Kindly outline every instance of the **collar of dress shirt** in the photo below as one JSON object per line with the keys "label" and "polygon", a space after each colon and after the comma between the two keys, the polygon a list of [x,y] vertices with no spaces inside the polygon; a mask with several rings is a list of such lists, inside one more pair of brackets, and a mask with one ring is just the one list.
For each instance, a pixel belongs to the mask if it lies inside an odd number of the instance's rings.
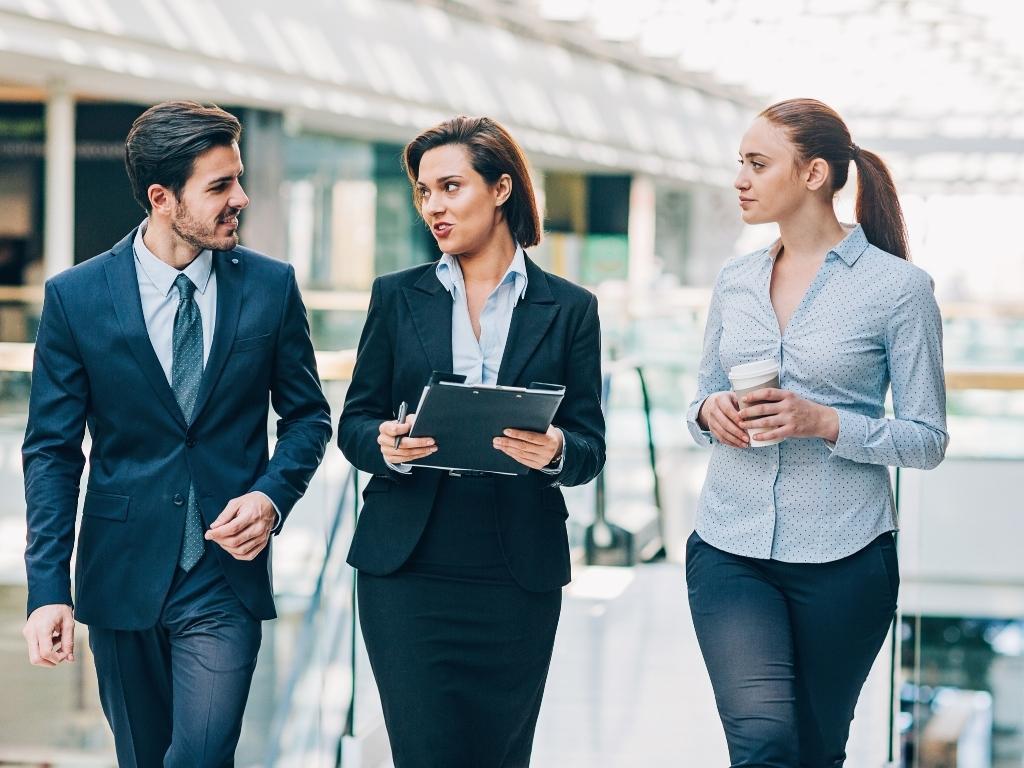
{"label": "collar of dress shirt", "polygon": [[[463,274],[457,257],[444,253],[441,257],[436,267],[436,274],[438,279],[449,293],[455,298],[457,289],[465,293]],[[511,280],[514,281],[516,302],[525,296],[528,283],[525,260],[525,252],[518,243],[513,259],[500,282],[499,286]]]}
{"label": "collar of dress shirt", "polygon": [[143,272],[162,295],[167,295],[174,286],[174,282],[179,272],[184,272],[194,284],[199,294],[204,294],[212,271],[212,250],[205,249],[183,270],[178,270],[160,259],[148,249],[143,239],[148,222],[147,218],[140,226],[134,239],[134,248],[137,261]]}
{"label": "collar of dress shirt", "polygon": [[[826,257],[833,254],[840,259],[848,266],[852,266],[870,245],[860,224],[842,224],[847,233],[846,237],[830,250]],[[782,246],[782,239],[777,239],[767,250],[768,255],[773,259],[777,256]]]}

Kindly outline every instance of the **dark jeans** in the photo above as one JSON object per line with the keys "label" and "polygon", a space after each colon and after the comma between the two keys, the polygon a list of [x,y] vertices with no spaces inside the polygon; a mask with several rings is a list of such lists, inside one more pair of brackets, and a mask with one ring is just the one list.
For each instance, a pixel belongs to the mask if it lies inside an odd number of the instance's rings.
{"label": "dark jeans", "polygon": [[690,607],[696,633],[710,676],[727,739],[732,766],[768,768],[839,768],[844,765],[846,741],[860,690],[886,636],[895,611],[899,580],[895,542],[891,533],[884,534],[855,554],[829,563],[787,563],[733,555],[709,545],[694,532],[687,543],[686,572]]}
{"label": "dark jeans", "polygon": [[261,624],[242,605],[226,581],[211,549],[217,545],[207,542],[207,552],[188,574],[178,568],[157,626],[141,631],[123,631],[90,627],[89,637],[97,671],[102,707],[114,734],[118,763],[121,768],[220,768],[233,765],[235,749],[261,639]]}

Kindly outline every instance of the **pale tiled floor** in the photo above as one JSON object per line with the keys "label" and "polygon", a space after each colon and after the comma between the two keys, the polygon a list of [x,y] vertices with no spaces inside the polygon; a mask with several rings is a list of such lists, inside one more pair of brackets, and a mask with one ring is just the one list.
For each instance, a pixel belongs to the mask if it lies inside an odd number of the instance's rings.
{"label": "pale tiled floor", "polygon": [[728,765],[725,742],[716,713],[713,696],[688,613],[682,568],[674,563],[626,569],[582,568],[566,593],[547,690],[538,725],[533,764],[539,768],[649,768]]}

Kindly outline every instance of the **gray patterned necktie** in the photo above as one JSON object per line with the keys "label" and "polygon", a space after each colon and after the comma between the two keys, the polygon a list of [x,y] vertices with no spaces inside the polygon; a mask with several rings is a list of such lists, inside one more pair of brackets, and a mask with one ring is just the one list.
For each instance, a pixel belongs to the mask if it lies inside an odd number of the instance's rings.
{"label": "gray patterned necktie", "polygon": [[[195,284],[183,273],[179,273],[174,284],[179,293],[179,301],[174,321],[172,345],[171,387],[186,421],[190,423],[203,372],[203,332],[201,315],[194,298]],[[180,568],[188,572],[202,557],[205,543],[202,521],[197,503],[194,485],[190,483],[187,505],[184,534],[179,561]]]}

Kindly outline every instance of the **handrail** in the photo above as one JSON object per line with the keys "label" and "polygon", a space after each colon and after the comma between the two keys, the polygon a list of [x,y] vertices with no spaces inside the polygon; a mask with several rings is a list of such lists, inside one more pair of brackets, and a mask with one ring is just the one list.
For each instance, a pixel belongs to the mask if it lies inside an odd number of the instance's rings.
{"label": "handrail", "polygon": [[[352,290],[323,290],[306,288],[302,292],[302,298],[307,310],[328,311],[366,311],[369,304],[370,291]],[[44,298],[44,288],[40,285],[23,285],[21,286],[0,286],[0,303],[17,303],[29,305],[42,305]]]}
{"label": "handrail", "polygon": [[[355,362],[356,349],[344,349],[342,350],[320,350],[315,353],[318,371],[322,381],[350,381]],[[0,342],[0,371],[31,372],[35,345],[33,342]]]}
{"label": "handrail", "polygon": [[[665,512],[662,503],[657,467],[657,456],[653,429],[652,406],[642,366],[626,360],[618,360],[608,364],[602,377],[602,390],[601,407],[606,416],[610,407],[611,384],[615,374],[630,370],[637,374],[641,388],[642,404],[646,427],[649,466],[653,479],[653,501],[656,509],[659,547],[652,555],[643,557],[645,562],[664,557],[666,536]],[[598,550],[608,550],[624,542],[623,533],[620,528],[617,536],[615,527],[608,522],[606,515],[606,500],[605,473],[603,468],[595,479],[594,520],[587,530],[585,544],[587,562],[591,563]],[[631,551],[623,565],[630,566],[635,565]]]}
{"label": "handrail", "polygon": [[[313,593],[303,615],[291,667],[286,677],[284,688],[278,699],[271,722],[265,757],[265,766],[275,766],[280,757],[281,742],[288,716],[293,706],[297,687],[313,656],[311,652],[317,633],[316,618],[323,599],[325,583],[340,530],[349,502],[354,506],[358,503],[358,496],[354,490],[358,481],[357,470],[350,465],[343,483],[338,503],[328,528],[324,554]],[[355,685],[354,673],[351,679],[353,690]],[[350,490],[354,501],[350,502]],[[354,615],[354,602],[351,609]]]}
{"label": "handrail", "polygon": [[[639,304],[645,312],[653,309],[657,313],[669,314],[681,308],[704,312],[709,304],[712,290],[706,287],[692,286],[679,286],[657,294],[666,300],[655,306],[646,298],[624,293],[608,298],[611,302],[620,299],[632,305]],[[1024,302],[1016,301],[987,302],[983,301],[947,300],[938,302],[943,319],[1024,319]],[[307,287],[302,289],[302,300],[308,310],[323,311],[366,311],[369,304],[370,291],[357,289],[328,289]],[[42,305],[44,296],[44,287],[40,285],[21,285],[17,286],[0,286],[0,303],[19,303],[29,305]],[[600,290],[600,286],[589,286],[595,290]]]}
{"label": "handrail", "polygon": [[[957,367],[945,369],[947,390],[996,390],[1003,391],[1024,389],[1024,368],[998,367]],[[346,381],[351,379],[356,357],[356,349],[318,350],[315,354],[321,381]],[[31,372],[35,344],[31,342],[0,342],[0,371],[21,372]]]}

